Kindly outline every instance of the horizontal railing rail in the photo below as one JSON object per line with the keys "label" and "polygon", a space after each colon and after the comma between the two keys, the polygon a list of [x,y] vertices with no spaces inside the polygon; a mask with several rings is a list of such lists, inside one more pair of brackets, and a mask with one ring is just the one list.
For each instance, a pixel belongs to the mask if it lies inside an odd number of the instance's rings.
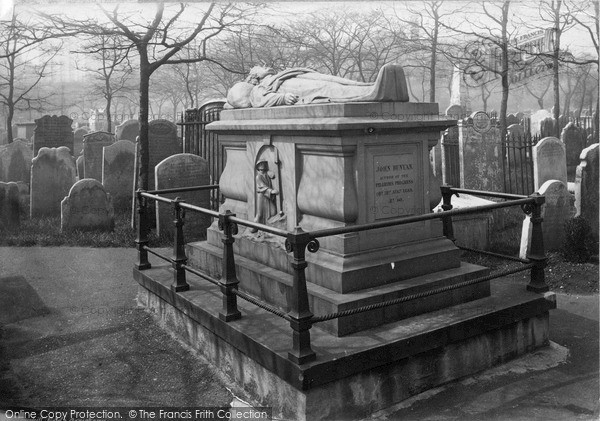
{"label": "horizontal railing rail", "polygon": [[[221,320],[229,322],[242,317],[237,305],[238,297],[289,322],[292,332],[292,347],[287,358],[299,365],[315,360],[316,356],[310,345],[310,330],[313,324],[379,309],[430,296],[528,270],[532,271],[527,290],[542,292],[549,290],[545,280],[544,269],[546,262],[541,225],[541,208],[545,198],[537,194],[526,196],[511,194],[454,188],[450,186],[442,186],[442,212],[423,214],[358,225],[305,232],[298,226],[292,232],[239,218],[228,210],[219,212],[186,203],[178,197],[172,199],[160,195],[197,190],[217,189],[217,185],[190,187],[148,191],[138,190],[138,222],[136,243],[138,251],[137,269],[142,270],[152,267],[147,259],[149,253],[171,263],[173,270],[173,283],[170,288],[176,292],[182,292],[190,289],[185,276],[188,272],[220,288],[222,295],[222,308],[219,314]],[[532,227],[531,242],[526,259],[458,246],[461,249],[519,262],[524,265],[481,277],[403,297],[326,315],[313,315],[309,306],[305,269],[308,265],[305,254],[307,250],[315,254],[320,248],[318,238],[441,219],[443,224],[443,234],[455,243],[452,221],[453,216],[473,214],[519,205],[523,212],[531,218]],[[291,255],[290,262],[293,280],[291,298],[287,305],[290,310],[286,311],[240,290],[237,276],[233,246],[239,225],[258,230],[284,238],[286,251]],[[188,264],[183,233],[184,218],[186,210],[210,216],[218,220],[218,230],[222,232],[223,252],[221,274],[219,280]],[[172,257],[165,256],[147,246],[149,230],[147,200],[152,200],[173,205],[175,232]],[[461,209],[452,209],[451,197],[460,193],[499,198],[507,201]]]}

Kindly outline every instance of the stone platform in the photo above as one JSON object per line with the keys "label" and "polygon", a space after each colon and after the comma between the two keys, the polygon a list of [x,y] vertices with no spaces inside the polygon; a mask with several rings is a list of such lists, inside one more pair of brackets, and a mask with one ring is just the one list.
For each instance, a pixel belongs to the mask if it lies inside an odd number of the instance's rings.
{"label": "stone platform", "polygon": [[[452,285],[486,275],[489,269],[479,266],[460,262],[456,257],[458,250],[449,240],[440,238],[435,241],[414,242],[401,253],[395,248],[381,250],[366,258],[363,254],[360,259],[347,258],[337,264],[335,257],[322,252],[307,255],[307,285],[310,307],[315,314],[326,314],[353,309]],[[292,295],[292,276],[287,254],[281,248],[256,242],[242,234],[237,236],[234,244],[236,268],[240,289],[287,312]],[[375,310],[322,323],[316,326],[338,336],[343,336],[404,318],[485,297],[490,295],[489,282],[483,282],[424,298],[411,300],[400,306]],[[222,249],[204,241],[186,244],[186,251],[189,264],[217,279],[221,278],[222,258]],[[348,292],[331,290],[337,279],[344,275],[348,278],[349,272],[353,272],[357,288]],[[387,261],[389,254],[392,258],[393,265]],[[386,272],[395,272],[393,276]],[[384,262],[377,266],[378,261]]]}
{"label": "stone platform", "polygon": [[318,329],[311,329],[312,347],[318,357],[315,361],[298,366],[286,358],[291,345],[291,331],[288,322],[243,301],[239,302],[242,319],[226,323],[218,318],[222,300],[219,288],[190,275],[188,279],[191,290],[177,294],[171,291],[172,273],[170,267],[163,266],[141,271],[134,269],[134,277],[140,285],[138,296],[139,303],[151,310],[164,326],[193,347],[240,387],[235,392],[255,405],[273,407],[273,417],[298,420],[359,419],[433,387],[483,370],[548,344],[548,311],[556,307],[554,293],[538,294],[526,290],[525,286],[503,285],[502,278],[492,281],[490,296],[386,324],[340,338]]}

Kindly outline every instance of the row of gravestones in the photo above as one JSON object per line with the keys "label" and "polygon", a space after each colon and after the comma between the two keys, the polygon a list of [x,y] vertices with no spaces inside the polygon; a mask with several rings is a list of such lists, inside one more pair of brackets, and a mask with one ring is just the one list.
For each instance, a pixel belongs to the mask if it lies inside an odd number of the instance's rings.
{"label": "row of gravestones", "polygon": [[[565,237],[564,225],[570,218],[580,216],[586,219],[591,227],[594,240],[598,243],[599,235],[599,166],[599,143],[586,147],[580,154],[580,163],[577,167],[574,188],[574,195],[568,190],[565,144],[560,140],[553,137],[543,138],[533,149],[535,187],[537,192],[545,197],[545,203],[542,208],[544,247],[549,250],[557,250],[562,247]],[[531,233],[532,227],[530,218],[526,217],[523,224],[520,256],[526,258],[531,242]]]}
{"label": "row of gravestones", "polygon": [[[87,135],[84,140],[84,168],[78,171],[86,176],[76,183],[74,159],[67,147],[51,148],[42,148],[30,166],[26,166],[27,158],[18,160],[23,168],[31,170],[30,216],[37,216],[62,214],[61,223],[63,229],[80,228],[96,228],[111,229],[113,225],[114,208],[125,208],[131,204],[134,174],[137,174],[135,144],[127,140],[122,140],[112,143],[111,134],[99,132]],[[209,183],[208,164],[203,158],[188,154],[177,154],[180,150],[175,127],[171,122],[157,120],[150,123],[149,138],[150,166],[152,174],[150,188],[166,188],[204,185]],[[4,222],[18,218],[18,214],[9,210],[14,208],[14,188],[17,183],[3,183],[0,211]],[[157,231],[172,231],[172,216],[164,204],[156,209]],[[189,203],[204,207],[209,207],[209,192],[187,192],[177,195]],[[208,218],[199,217],[186,224],[186,237],[192,239],[209,224]],[[101,182],[95,176],[98,166],[97,159],[102,148]],[[17,143],[14,147],[25,153],[31,151],[27,146]]]}

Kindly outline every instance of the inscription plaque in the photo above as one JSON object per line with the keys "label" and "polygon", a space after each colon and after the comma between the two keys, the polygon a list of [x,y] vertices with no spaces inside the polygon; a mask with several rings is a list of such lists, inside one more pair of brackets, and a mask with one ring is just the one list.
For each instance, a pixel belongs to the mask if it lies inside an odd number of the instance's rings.
{"label": "inscription plaque", "polygon": [[381,219],[413,215],[418,211],[415,207],[415,184],[416,176],[415,153],[405,153],[390,155],[379,155],[373,156],[374,203],[375,219]]}

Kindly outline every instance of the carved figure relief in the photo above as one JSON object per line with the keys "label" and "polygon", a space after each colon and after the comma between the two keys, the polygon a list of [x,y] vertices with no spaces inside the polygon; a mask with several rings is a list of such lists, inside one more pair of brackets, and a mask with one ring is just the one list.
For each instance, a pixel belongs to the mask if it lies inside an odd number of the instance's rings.
{"label": "carved figure relief", "polygon": [[[283,199],[281,189],[281,177],[279,153],[276,147],[270,146],[266,146],[261,149],[257,155],[255,167],[255,215],[254,222],[267,225],[281,226],[285,219],[283,208]],[[252,234],[259,231],[256,229],[251,229]]]}

